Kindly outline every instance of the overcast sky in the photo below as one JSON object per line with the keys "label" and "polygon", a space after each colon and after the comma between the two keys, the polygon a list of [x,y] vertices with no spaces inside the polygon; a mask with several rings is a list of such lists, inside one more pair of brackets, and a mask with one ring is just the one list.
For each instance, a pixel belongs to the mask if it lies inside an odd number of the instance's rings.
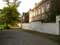
{"label": "overcast sky", "polygon": [[[18,10],[21,14],[23,12],[27,12],[31,7],[32,9],[37,1],[37,3],[41,1],[40,0],[18,0],[22,2],[21,3],[19,7],[18,6]],[[5,5],[6,7],[6,3],[5,3],[1,0],[0,0],[0,9],[2,9]],[[13,0],[11,0],[11,1],[12,1]]]}

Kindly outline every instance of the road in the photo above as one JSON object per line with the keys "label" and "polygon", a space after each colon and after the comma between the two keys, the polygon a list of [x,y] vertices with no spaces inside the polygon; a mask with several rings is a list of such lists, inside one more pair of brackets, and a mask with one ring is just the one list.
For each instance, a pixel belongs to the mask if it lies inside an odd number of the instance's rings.
{"label": "road", "polygon": [[47,38],[42,37],[35,35],[32,34],[27,32],[21,31],[2,31],[4,32],[0,32],[0,45],[58,45],[58,43],[57,42],[53,42],[53,41]]}

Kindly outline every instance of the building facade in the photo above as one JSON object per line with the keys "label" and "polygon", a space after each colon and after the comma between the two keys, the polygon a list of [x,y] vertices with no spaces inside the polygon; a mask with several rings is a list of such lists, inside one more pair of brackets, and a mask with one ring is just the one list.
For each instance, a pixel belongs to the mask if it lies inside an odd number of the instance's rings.
{"label": "building facade", "polygon": [[[43,0],[39,2],[34,8],[29,10],[29,22],[36,21],[42,21],[43,20],[45,22],[55,21],[55,19],[56,15],[60,14],[59,6],[60,7],[59,5],[58,7],[58,4],[59,0]],[[54,16],[54,20],[53,18]],[[55,13],[55,14],[54,15],[54,13]]]}
{"label": "building facade", "polygon": [[22,20],[23,23],[28,23],[29,21],[29,13],[27,11],[26,13],[24,12],[22,17],[23,19],[22,18],[23,22]]}

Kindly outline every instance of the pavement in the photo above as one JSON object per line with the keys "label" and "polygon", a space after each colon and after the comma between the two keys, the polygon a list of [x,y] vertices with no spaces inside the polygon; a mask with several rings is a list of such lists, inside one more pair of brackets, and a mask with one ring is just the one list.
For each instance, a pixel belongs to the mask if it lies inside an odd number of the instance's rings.
{"label": "pavement", "polygon": [[41,33],[37,34],[34,32],[27,31],[23,31],[23,29],[8,29],[10,30],[5,30],[1,32],[0,33],[0,45],[59,45],[60,43],[52,40],[51,39],[46,36],[48,35],[42,35],[44,36],[40,35],[43,33],[39,34]]}

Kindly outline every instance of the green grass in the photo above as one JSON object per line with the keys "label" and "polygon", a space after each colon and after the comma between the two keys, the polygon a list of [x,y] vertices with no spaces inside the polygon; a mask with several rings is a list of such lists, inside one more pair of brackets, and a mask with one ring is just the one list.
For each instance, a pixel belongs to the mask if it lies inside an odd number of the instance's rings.
{"label": "green grass", "polygon": [[6,24],[0,24],[0,29],[4,29],[6,26]]}

